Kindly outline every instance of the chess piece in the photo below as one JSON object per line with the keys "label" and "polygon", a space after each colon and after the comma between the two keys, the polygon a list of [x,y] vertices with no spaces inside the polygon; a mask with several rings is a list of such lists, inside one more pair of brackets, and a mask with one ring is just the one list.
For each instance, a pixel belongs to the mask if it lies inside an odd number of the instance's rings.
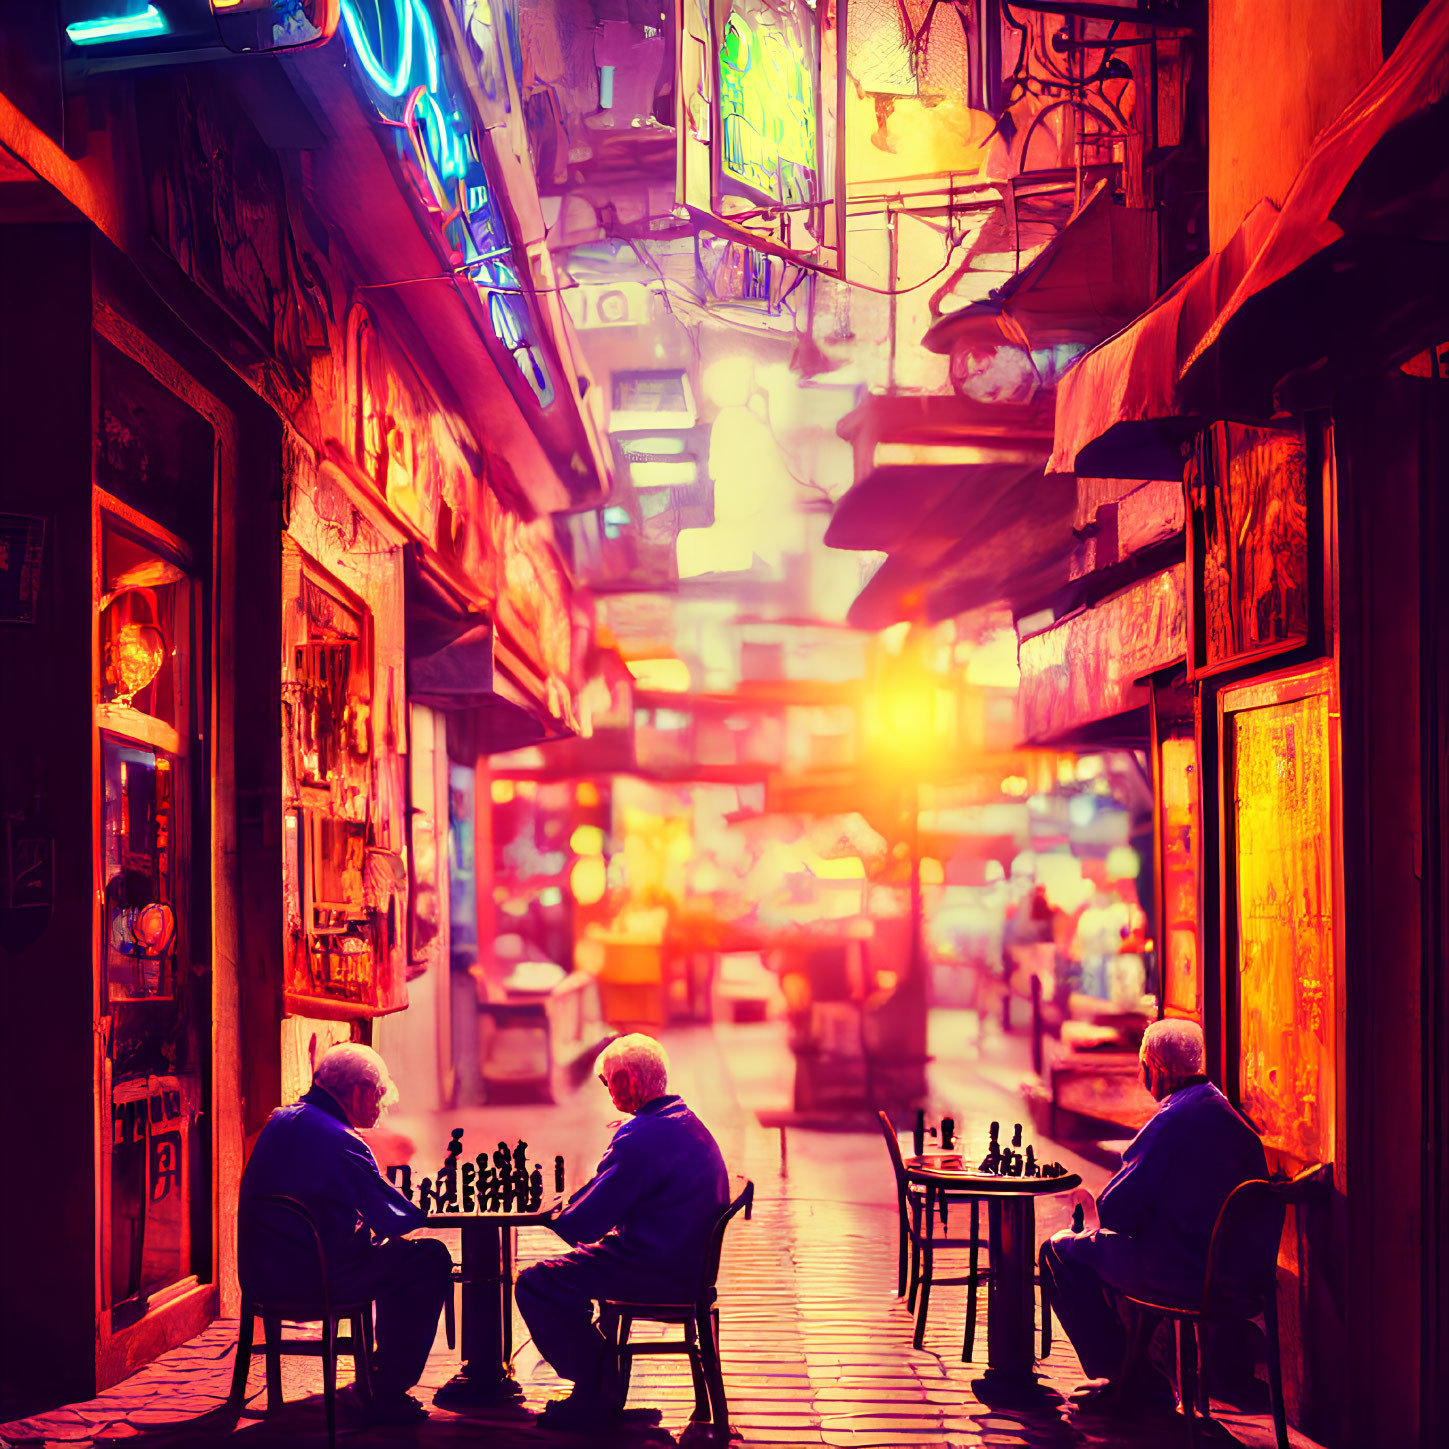
{"label": "chess piece", "polygon": [[479,1195],[483,1211],[494,1212],[498,1210],[500,1199],[499,1181],[497,1171],[490,1163],[484,1169],[479,1179]]}
{"label": "chess piece", "polygon": [[913,1131],[913,1154],[918,1157],[923,1154],[925,1147],[925,1109],[916,1109]]}
{"label": "chess piece", "polygon": [[544,1189],[543,1175],[540,1167],[536,1163],[529,1177],[529,1210],[536,1212],[541,1208]]}
{"label": "chess piece", "polygon": [[504,1141],[500,1140],[492,1156],[494,1166],[501,1180],[504,1174],[508,1169],[512,1160],[512,1154]]}
{"label": "chess piece", "polygon": [[462,1140],[464,1133],[464,1128],[455,1128],[451,1130],[450,1139],[447,1149],[447,1154],[451,1165],[456,1165],[457,1159],[462,1155]]}
{"label": "chess piece", "polygon": [[517,1210],[521,1212],[528,1210],[530,1194],[530,1176],[526,1164],[513,1168],[513,1192]]}
{"label": "chess piece", "polygon": [[940,1126],[940,1142],[943,1150],[950,1150],[954,1144],[955,1120],[950,1117],[943,1117]]}
{"label": "chess piece", "polygon": [[1033,1145],[1028,1145],[1025,1150],[1024,1176],[1029,1177],[1036,1177],[1038,1173],[1038,1168],[1035,1158]]}
{"label": "chess piece", "polygon": [[1078,1234],[1082,1233],[1085,1225],[1084,1208],[1079,1201],[1073,1208],[1072,1221],[1072,1232]]}
{"label": "chess piece", "polygon": [[1019,1123],[1015,1123],[1011,1145],[1015,1149],[1020,1150],[1022,1146],[1022,1125]]}
{"label": "chess piece", "polygon": [[563,1155],[556,1155],[554,1161],[554,1186],[556,1192],[563,1193],[565,1186],[565,1163]]}
{"label": "chess piece", "polygon": [[527,1169],[527,1149],[528,1145],[526,1141],[519,1139],[512,1153],[512,1160],[515,1171],[523,1171],[526,1175]]}
{"label": "chess piece", "polygon": [[418,1205],[424,1214],[431,1214],[435,1209],[435,1199],[432,1180],[425,1176],[421,1181],[419,1187]]}
{"label": "chess piece", "polygon": [[512,1164],[499,1170],[499,1178],[502,1200],[501,1206],[504,1212],[510,1212],[514,1211],[515,1191],[515,1179]]}
{"label": "chess piece", "polygon": [[467,1162],[462,1165],[461,1172],[461,1204],[463,1213],[471,1213],[475,1211],[475,1197],[476,1165],[471,1162]]}
{"label": "chess piece", "polygon": [[406,1164],[390,1165],[387,1169],[387,1178],[396,1186],[409,1201],[413,1201],[413,1191],[410,1165]]}

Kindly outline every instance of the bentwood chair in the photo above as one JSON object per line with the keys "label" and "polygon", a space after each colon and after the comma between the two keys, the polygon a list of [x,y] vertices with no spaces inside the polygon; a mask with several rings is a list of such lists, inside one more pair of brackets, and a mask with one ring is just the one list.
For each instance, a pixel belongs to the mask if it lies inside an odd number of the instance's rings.
{"label": "bentwood chair", "polygon": [[[967,1290],[966,1318],[962,1362],[970,1361],[974,1350],[979,1286],[990,1280],[990,1268],[979,1268],[979,1250],[990,1245],[980,1234],[980,1198],[968,1192],[957,1193],[941,1188],[924,1189],[909,1182],[898,1139],[887,1112],[877,1113],[895,1174],[899,1222],[898,1245],[898,1296],[907,1295],[907,1306],[916,1312],[913,1347],[922,1349],[932,1286],[965,1286]],[[935,1220],[938,1213],[945,1228],[948,1207],[954,1202],[970,1207],[970,1228],[968,1237],[935,1236]],[[942,1277],[935,1275],[934,1252],[945,1249],[969,1249],[969,1270],[965,1276]],[[909,1276],[906,1268],[909,1247]]]}
{"label": "bentwood chair", "polygon": [[1201,1302],[1195,1306],[1168,1305],[1124,1295],[1135,1313],[1122,1375],[1140,1360],[1159,1320],[1173,1322],[1176,1340],[1178,1387],[1187,1424],[1189,1446],[1197,1446],[1199,1411],[1205,1423],[1211,1423],[1204,1353],[1204,1324],[1215,1319],[1263,1319],[1268,1378],[1277,1449],[1290,1449],[1283,1395],[1277,1308],[1277,1255],[1287,1207],[1298,1208],[1313,1199],[1325,1179],[1325,1168],[1315,1163],[1290,1180],[1249,1180],[1236,1187],[1224,1202],[1213,1228]]}
{"label": "bentwood chair", "polygon": [[[321,1357],[329,1446],[336,1447],[336,1367],[339,1354],[353,1357],[357,1388],[364,1401],[371,1399],[372,1300],[333,1302],[328,1291],[325,1255],[316,1221],[304,1203],[290,1196],[270,1195],[249,1200],[246,1217],[239,1226],[243,1233],[255,1233],[265,1225],[252,1216],[259,1210],[276,1218],[295,1217],[304,1224],[316,1248],[317,1273],[315,1297],[258,1298],[244,1281],[236,1357],[227,1407],[239,1413],[245,1404],[250,1359],[257,1353],[265,1353],[268,1415],[282,1407],[281,1360],[282,1355]],[[282,1323],[321,1323],[321,1339],[283,1339]],[[254,1319],[261,1316],[264,1327],[264,1346],[253,1346]],[[339,1336],[338,1328],[344,1321],[350,1326],[350,1336]]]}
{"label": "bentwood chair", "polygon": [[[633,1357],[683,1353],[688,1355],[695,1395],[692,1422],[711,1422],[718,1433],[728,1434],[728,1409],[719,1353],[719,1316],[716,1285],[724,1236],[729,1224],[742,1210],[746,1219],[751,1217],[754,1192],[754,1182],[744,1179],[742,1188],[717,1220],[711,1234],[694,1301],[688,1302],[605,1300],[600,1303],[599,1327],[617,1355],[620,1381],[627,1395]],[[683,1326],[683,1338],[676,1340],[629,1341],[633,1325],[637,1321]]]}

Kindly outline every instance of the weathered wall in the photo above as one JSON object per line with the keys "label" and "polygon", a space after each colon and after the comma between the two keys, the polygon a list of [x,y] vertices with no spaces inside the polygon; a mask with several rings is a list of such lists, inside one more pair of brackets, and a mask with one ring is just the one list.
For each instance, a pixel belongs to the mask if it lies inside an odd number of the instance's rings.
{"label": "weathered wall", "polygon": [[1209,27],[1209,212],[1211,249],[1220,250],[1260,198],[1282,203],[1320,129],[1335,118],[1380,65],[1380,0],[1211,0]]}

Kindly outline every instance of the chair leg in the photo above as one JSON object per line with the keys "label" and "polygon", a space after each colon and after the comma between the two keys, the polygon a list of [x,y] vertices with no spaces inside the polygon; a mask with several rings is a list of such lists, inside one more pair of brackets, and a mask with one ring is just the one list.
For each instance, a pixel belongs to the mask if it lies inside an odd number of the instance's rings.
{"label": "chair leg", "polygon": [[707,1384],[713,1422],[719,1436],[729,1436],[728,1410],[719,1351],[719,1316],[716,1308],[701,1316],[698,1322],[700,1354]]}
{"label": "chair leg", "polygon": [[1041,1319],[1040,1357],[1045,1360],[1050,1354],[1052,1347],[1052,1315],[1050,1289],[1050,1279],[1045,1275],[1040,1273],[1038,1282],[1040,1299]]}
{"label": "chair leg", "polygon": [[445,1338],[447,1347],[451,1352],[455,1349],[456,1343],[455,1295],[453,1285],[450,1281],[443,1307]]}
{"label": "chair leg", "polygon": [[239,1412],[245,1405],[246,1393],[254,1330],[254,1317],[251,1302],[244,1300],[241,1307],[236,1355],[227,1406]]}
{"label": "chair leg", "polygon": [[1197,1368],[1195,1339],[1193,1326],[1189,1321],[1179,1318],[1175,1322],[1179,1388],[1184,1416],[1186,1420],[1189,1449],[1196,1449],[1198,1424],[1197,1413]]}
{"label": "chair leg", "polygon": [[370,1403],[373,1397],[371,1374],[372,1343],[369,1322],[372,1310],[369,1304],[363,1311],[353,1316],[351,1324],[355,1386],[364,1403]]}
{"label": "chair leg", "polygon": [[914,1311],[920,1279],[921,1255],[919,1235],[921,1214],[919,1198],[911,1201],[911,1228],[910,1275],[907,1302],[908,1311]]}
{"label": "chair leg", "polygon": [[899,1203],[898,1218],[898,1256],[897,1297],[904,1297],[907,1291],[908,1279],[908,1205],[903,1197]]}
{"label": "chair leg", "polygon": [[1273,1418],[1277,1449],[1290,1449],[1283,1390],[1276,1289],[1265,1295],[1264,1310],[1267,1366]]}
{"label": "chair leg", "polygon": [[973,1198],[970,1204],[970,1230],[971,1246],[969,1252],[969,1281],[967,1287],[967,1300],[962,1362],[970,1362],[973,1356],[977,1317],[978,1275],[979,1202]]}
{"label": "chair leg", "polygon": [[329,1315],[322,1320],[321,1355],[322,1359],[324,1400],[328,1433],[329,1449],[336,1449],[336,1367],[337,1361],[335,1320]]}
{"label": "chair leg", "polygon": [[927,1319],[933,1267],[933,1251],[928,1245],[922,1248],[922,1269],[918,1284],[918,1295],[913,1343],[914,1347],[918,1350],[922,1349]]}
{"label": "chair leg", "polygon": [[265,1314],[263,1320],[266,1350],[267,1411],[269,1415],[280,1410],[283,1403],[281,1383],[281,1320],[276,1314]]}
{"label": "chair leg", "polygon": [[[633,1356],[629,1354],[619,1353],[619,1373],[622,1390],[626,1398],[630,1382]],[[618,1319],[617,1341],[621,1348],[628,1343],[634,1319],[629,1315],[623,1315]]]}
{"label": "chair leg", "polygon": [[685,1340],[688,1345],[688,1356],[695,1398],[695,1405],[690,1422],[709,1422],[711,1414],[711,1408],[708,1381],[705,1374],[699,1334],[709,1333],[708,1325],[702,1326],[696,1322],[685,1326]]}

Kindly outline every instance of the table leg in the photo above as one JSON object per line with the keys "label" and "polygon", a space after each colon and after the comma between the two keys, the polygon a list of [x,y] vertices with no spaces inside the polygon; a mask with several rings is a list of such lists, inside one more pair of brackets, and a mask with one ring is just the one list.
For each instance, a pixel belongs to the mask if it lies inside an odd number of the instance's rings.
{"label": "table leg", "polygon": [[1035,1241],[1034,1198],[1030,1195],[988,1198],[988,1232],[991,1254],[987,1320],[988,1370],[974,1386],[984,1403],[1033,1404],[1058,1397],[1040,1383],[1034,1371],[1034,1285]]}
{"label": "table leg", "polygon": [[506,1229],[496,1222],[486,1220],[462,1225],[461,1343],[463,1362],[460,1373],[437,1391],[434,1401],[441,1407],[513,1404],[523,1395],[511,1372],[511,1311],[512,1307],[511,1252],[505,1249]]}

